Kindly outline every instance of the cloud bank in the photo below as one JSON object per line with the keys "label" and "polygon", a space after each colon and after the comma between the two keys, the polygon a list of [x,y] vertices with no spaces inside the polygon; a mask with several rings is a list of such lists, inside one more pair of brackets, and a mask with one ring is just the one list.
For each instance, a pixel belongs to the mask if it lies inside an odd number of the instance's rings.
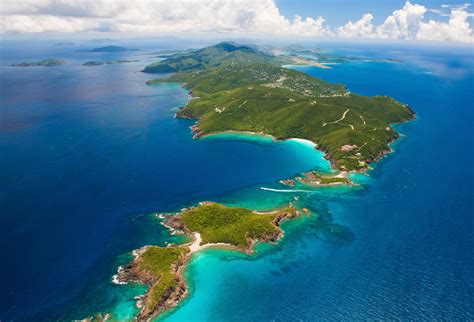
{"label": "cloud bank", "polygon": [[[92,1],[70,0],[3,0],[0,9],[0,33],[77,32],[114,32],[170,34],[183,33],[227,33],[253,35],[273,35],[291,37],[322,37],[326,36],[352,38],[425,40],[432,41],[453,41],[474,43],[474,35],[469,20],[473,17],[468,4],[457,6],[444,5],[439,8],[429,8],[408,2],[401,9],[396,10],[379,25],[373,25],[374,16],[370,13],[364,14],[361,19],[355,22],[350,21],[337,28],[330,28],[323,17],[306,17],[296,16],[290,19],[281,14],[274,0],[137,0],[133,1],[117,0],[98,0]],[[428,11],[444,19],[426,21],[425,16]]]}
{"label": "cloud bank", "polygon": [[[469,5],[456,6],[442,5],[443,10],[450,9],[449,14],[442,10],[429,9],[421,5],[406,2],[403,8],[394,11],[390,16],[385,19],[384,23],[378,26],[374,26],[372,22],[373,16],[370,14],[365,14],[359,21],[355,22],[350,21],[343,26],[337,29],[338,36],[343,37],[366,37],[364,38],[423,40],[430,41],[453,41],[474,43],[474,34],[468,20],[469,17],[473,17],[472,13],[468,12]],[[446,16],[450,18],[447,22],[443,22],[432,20],[425,22],[424,17],[428,10],[442,16]]]}

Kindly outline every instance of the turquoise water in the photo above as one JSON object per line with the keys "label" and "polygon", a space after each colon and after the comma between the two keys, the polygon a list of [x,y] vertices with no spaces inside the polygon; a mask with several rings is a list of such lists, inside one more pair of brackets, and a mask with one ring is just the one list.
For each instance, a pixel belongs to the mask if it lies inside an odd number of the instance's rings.
{"label": "turquoise water", "polygon": [[[298,69],[331,81],[347,84],[351,91],[367,95],[389,95],[413,107],[419,119],[397,127],[404,136],[392,146],[396,152],[381,160],[367,176],[355,175],[361,187],[332,187],[294,193],[264,189],[287,190],[277,181],[311,169],[329,171],[329,164],[318,151],[296,141],[273,142],[272,138],[224,134],[193,141],[189,121],[173,119],[174,112],[187,101],[187,93],[177,85],[144,86],[149,76],[137,72],[151,60],[138,53],[93,55],[44,44],[31,44],[29,49],[14,43],[2,47],[0,108],[3,115],[0,124],[0,244],[10,260],[1,269],[0,320],[63,320],[86,317],[97,312],[112,312],[116,319],[126,319],[136,314],[133,297],[143,292],[145,287],[134,285],[112,285],[110,281],[118,266],[130,260],[129,251],[147,244],[164,245],[181,241],[161,226],[154,213],[173,211],[206,199],[256,209],[268,209],[291,202],[310,208],[312,215],[284,224],[285,236],[278,245],[259,245],[254,256],[215,249],[196,254],[186,272],[191,291],[190,297],[159,320],[168,321],[235,321],[345,319],[473,319],[474,288],[473,183],[474,124],[472,50],[431,48],[369,46],[348,48],[339,45],[338,53],[403,58],[406,63],[347,63],[325,70],[309,67]],[[52,69],[31,68],[15,69],[6,65],[13,62],[50,56],[68,60],[68,65]],[[137,64],[84,67],[81,63],[99,58],[140,59]]]}

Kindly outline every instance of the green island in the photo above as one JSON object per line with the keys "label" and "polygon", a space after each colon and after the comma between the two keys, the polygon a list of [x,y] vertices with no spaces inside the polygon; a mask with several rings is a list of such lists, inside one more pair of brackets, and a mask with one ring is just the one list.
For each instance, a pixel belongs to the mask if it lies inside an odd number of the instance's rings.
{"label": "green island", "polygon": [[324,174],[317,171],[307,171],[296,177],[282,180],[278,181],[285,186],[295,187],[298,182],[304,185],[311,186],[324,186],[347,185],[356,185],[347,177],[347,173],[343,172],[340,172],[336,174]]}
{"label": "green island", "polygon": [[83,65],[86,66],[94,66],[105,65],[118,64],[131,63],[136,62],[140,62],[137,60],[110,60],[106,61],[89,61],[84,63]]}
{"label": "green island", "polygon": [[227,131],[239,131],[270,135],[279,140],[297,138],[309,140],[317,144],[317,148],[325,152],[335,169],[343,171],[365,171],[371,163],[391,151],[389,145],[400,136],[390,125],[414,119],[415,114],[410,107],[386,96],[369,97],[350,93],[344,85],[333,84],[298,71],[282,67],[282,58],[270,55],[250,46],[244,46],[231,43],[222,43],[217,45],[194,51],[175,54],[159,62],[146,66],[143,71],[149,73],[175,73],[167,77],[148,81],[149,85],[170,82],[180,83],[195,97],[177,113],[177,117],[194,119],[198,120],[193,129],[196,137]]}
{"label": "green island", "polygon": [[34,62],[24,62],[16,64],[12,64],[11,66],[16,67],[23,67],[42,66],[48,67],[53,66],[58,66],[66,64],[66,62],[61,60],[55,59],[47,59],[43,60]]}
{"label": "green island", "polygon": [[[299,211],[291,205],[268,212],[259,212],[237,207],[229,207],[221,204],[210,202],[202,202],[198,206],[184,209],[180,213],[169,215],[164,224],[168,228],[182,232],[192,240],[191,244],[171,245],[167,247],[146,246],[133,252],[134,260],[125,266],[120,267],[114,281],[119,284],[132,282],[145,284],[149,286],[148,291],[138,299],[137,306],[141,309],[136,319],[140,321],[148,321],[164,311],[175,306],[189,294],[188,289],[183,275],[183,271],[192,254],[204,248],[211,247],[221,247],[239,250],[250,254],[257,242],[276,242],[283,234],[280,225],[283,220],[298,217]],[[109,315],[100,314],[88,320],[102,320]]]}

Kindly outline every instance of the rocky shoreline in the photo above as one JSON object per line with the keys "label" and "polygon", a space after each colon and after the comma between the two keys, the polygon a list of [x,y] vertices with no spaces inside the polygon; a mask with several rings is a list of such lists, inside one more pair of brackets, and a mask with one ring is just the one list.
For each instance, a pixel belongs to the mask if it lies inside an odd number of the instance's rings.
{"label": "rocky shoreline", "polygon": [[135,255],[135,259],[130,263],[119,268],[117,275],[117,280],[119,284],[134,283],[138,283],[148,285],[149,289],[145,295],[136,297],[137,303],[136,302],[137,307],[141,309],[140,313],[136,316],[136,321],[149,321],[157,316],[161,313],[175,306],[185,298],[189,293],[183,274],[183,269],[188,261],[188,257],[187,256],[180,259],[176,264],[172,265],[172,270],[174,274],[175,282],[175,286],[169,288],[163,296],[159,299],[157,304],[152,308],[148,307],[147,305],[150,292],[155,285],[160,282],[160,278],[140,268],[141,255],[151,246],[146,246],[138,250],[134,251]]}

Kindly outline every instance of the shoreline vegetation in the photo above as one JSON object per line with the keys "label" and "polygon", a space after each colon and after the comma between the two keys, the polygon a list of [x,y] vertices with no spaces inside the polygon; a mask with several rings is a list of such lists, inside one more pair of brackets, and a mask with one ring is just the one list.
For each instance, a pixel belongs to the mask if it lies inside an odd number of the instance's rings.
{"label": "shoreline vegetation", "polygon": [[[297,185],[312,186],[355,185],[349,178],[349,173],[364,172],[369,169],[369,165],[392,151],[389,145],[400,136],[391,125],[415,119],[415,114],[410,107],[386,96],[368,97],[350,93],[345,86],[328,82],[282,66],[289,62],[308,63],[306,59],[295,54],[277,56],[259,50],[255,47],[226,42],[201,49],[171,53],[163,60],[145,67],[144,73],[169,74],[164,78],[149,80],[145,84],[178,83],[189,92],[190,100],[176,113],[175,117],[196,120],[191,128],[196,139],[223,133],[249,134],[269,137],[275,140],[295,140],[322,151],[335,172],[329,173],[309,171],[289,179],[281,180],[280,184],[292,187]],[[145,295],[136,298],[140,311],[136,317],[137,321],[149,321],[181,302],[189,293],[183,273],[193,254],[209,247],[225,248],[251,254],[257,242],[277,242],[284,234],[280,226],[282,221],[298,217],[302,213],[310,213],[310,209],[302,208],[301,212],[292,205],[267,212],[261,212],[209,202],[203,202],[194,207],[186,208],[176,214],[159,214],[162,224],[174,234],[183,234],[190,239],[189,243],[164,247],[148,245],[133,251],[134,258],[131,263],[120,267],[112,280],[115,284],[138,283],[149,285]],[[352,241],[354,236],[346,227],[334,223],[323,215],[318,215],[322,238],[334,242],[339,236],[342,242]],[[106,320],[111,318],[110,314],[99,314],[87,320]],[[316,61],[312,61],[311,65],[319,67],[325,66]]]}
{"label": "shoreline vegetation", "polygon": [[[283,221],[298,217],[301,213],[292,205],[267,212],[252,211],[244,208],[230,207],[212,202],[201,202],[197,206],[183,209],[179,213],[158,215],[159,218],[164,218],[163,225],[175,233],[185,234],[192,241],[186,244],[174,245],[168,245],[168,247],[146,246],[132,252],[134,258],[130,264],[119,267],[117,274],[113,278],[113,282],[117,284],[136,283],[144,284],[149,286],[148,290],[145,295],[136,298],[140,312],[136,318],[139,321],[148,321],[181,302],[189,293],[188,287],[183,274],[186,266],[194,253],[206,248],[221,248],[239,251],[249,254],[253,254],[256,243],[271,242],[276,243],[284,234],[280,226]],[[103,320],[104,315],[100,315],[88,320]],[[308,213],[308,209],[303,209],[302,213]]]}

